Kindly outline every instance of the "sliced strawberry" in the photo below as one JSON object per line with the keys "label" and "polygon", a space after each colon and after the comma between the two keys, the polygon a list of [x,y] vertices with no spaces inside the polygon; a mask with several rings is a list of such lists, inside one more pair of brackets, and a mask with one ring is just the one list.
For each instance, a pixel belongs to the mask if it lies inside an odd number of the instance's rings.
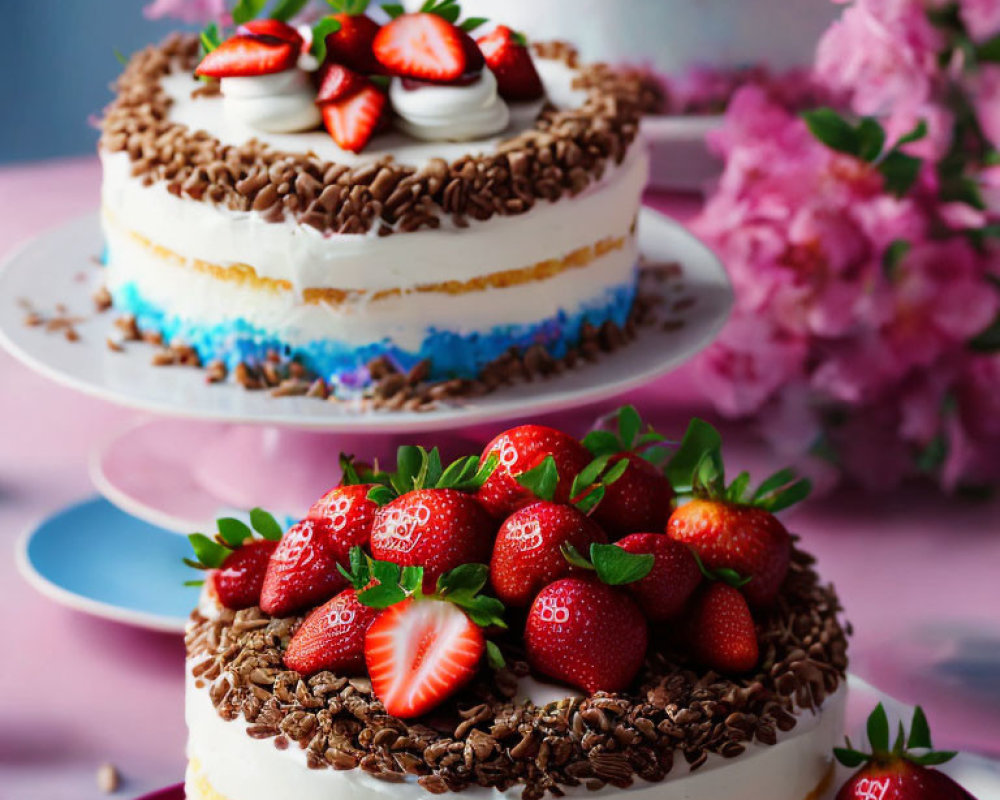
{"label": "sliced strawberry", "polygon": [[216,78],[260,76],[284,71],[295,65],[299,55],[299,46],[285,41],[237,36],[223,42],[219,47],[206,55],[197,68],[195,74],[199,76]]}
{"label": "sliced strawberry", "polygon": [[570,545],[583,554],[589,552],[591,543],[605,543],[607,539],[601,528],[574,507],[540,500],[517,511],[505,520],[498,532],[490,565],[490,578],[497,596],[505,604],[511,606],[528,606],[537,593],[548,584],[575,571],[562,553],[563,545]]}
{"label": "sliced strawberry", "polygon": [[356,546],[367,547],[377,511],[379,506],[367,497],[372,484],[358,484],[336,487],[328,492],[312,506],[307,514],[307,519],[317,522],[326,529],[338,563],[348,565],[351,548]]}
{"label": "sliced strawberry", "polygon": [[717,671],[727,673],[738,673],[747,671],[758,665],[759,651],[754,621],[744,596],[736,589],[721,582],[711,581],[697,592],[684,622],[688,633],[688,641],[692,654],[702,665]]}
{"label": "sliced strawberry", "polygon": [[387,104],[387,96],[372,84],[368,83],[365,87],[352,96],[335,102],[322,104],[320,108],[325,127],[338,146],[345,150],[357,153],[363,149],[378,128]]}
{"label": "sliced strawberry", "polygon": [[336,102],[351,97],[366,86],[370,85],[368,80],[362,75],[340,64],[334,63],[326,63],[319,72],[319,83],[317,94],[316,103],[321,105],[327,103]]}
{"label": "sliced strawberry", "polygon": [[328,61],[339,63],[359,72],[369,74],[382,72],[381,67],[373,51],[373,44],[381,27],[371,18],[363,14],[352,14],[341,12],[331,16],[340,23],[340,29],[328,35],[326,41]]}
{"label": "sliced strawberry", "polygon": [[270,559],[261,592],[260,607],[266,613],[276,617],[286,616],[295,611],[324,602],[347,585],[347,581],[337,568],[340,550],[326,526],[313,520],[306,519],[291,527],[285,534]]}
{"label": "sliced strawberry", "polygon": [[224,607],[234,610],[238,610],[258,605],[268,563],[272,554],[277,546],[277,542],[257,539],[245,543],[226,557],[221,566],[210,571],[207,580],[217,599]]}
{"label": "sliced strawberry", "polygon": [[301,48],[304,43],[303,38],[295,28],[282,21],[268,18],[245,21],[237,27],[236,34],[243,37],[282,42],[286,42]]}
{"label": "sliced strawberry", "polygon": [[530,101],[540,99],[544,94],[544,89],[530,53],[514,32],[505,26],[499,25],[488,35],[478,38],[477,43],[487,64],[496,77],[500,95],[505,99],[513,101]]}
{"label": "sliced strawberry", "polygon": [[375,57],[388,73],[402,77],[409,77],[438,82],[449,82],[461,77],[468,69],[466,33],[438,15],[429,13],[412,13],[400,16],[381,28],[374,40],[373,46]]}
{"label": "sliced strawberry", "polygon": [[464,564],[487,562],[490,556],[496,524],[472,495],[453,489],[434,488],[409,491],[380,508],[371,534],[371,551],[374,558],[406,566],[420,566],[424,568],[425,586],[431,591],[440,575]]}
{"label": "sliced strawberry", "polygon": [[473,677],[485,652],[485,640],[481,629],[455,605],[442,600],[409,598],[381,612],[369,629],[365,641],[365,657],[374,692],[390,715],[402,718],[411,718],[426,713],[459,689]]}
{"label": "sliced strawberry", "polygon": [[354,589],[347,589],[311,613],[293,635],[284,654],[284,662],[287,667],[307,676],[322,670],[330,670],[340,675],[352,675],[363,674],[365,667],[364,645],[366,632],[380,612],[376,609],[366,606],[359,602]]}
{"label": "sliced strawberry", "polygon": [[639,603],[649,620],[660,622],[676,617],[681,611],[702,580],[702,575],[695,558],[688,547],[663,534],[643,533],[634,533],[617,542],[620,547],[633,554],[652,554],[654,558],[653,567],[645,577],[628,585],[629,590]]}

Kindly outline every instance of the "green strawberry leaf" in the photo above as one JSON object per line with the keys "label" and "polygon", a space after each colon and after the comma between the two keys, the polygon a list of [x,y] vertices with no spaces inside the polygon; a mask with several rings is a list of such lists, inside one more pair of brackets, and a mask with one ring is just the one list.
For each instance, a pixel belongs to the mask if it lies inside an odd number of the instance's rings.
{"label": "green strawberry leaf", "polygon": [[388,486],[379,484],[371,488],[366,495],[368,499],[377,505],[381,506],[385,505],[400,495]]}
{"label": "green strawberry leaf", "polygon": [[748,583],[752,580],[752,576],[741,576],[736,570],[726,567],[722,567],[711,570],[706,567],[699,554],[692,546],[688,548],[694,558],[699,569],[702,574],[707,580],[714,581],[720,581],[734,588],[740,588]]}
{"label": "green strawberry leaf", "polygon": [[475,456],[468,456],[459,459],[451,463],[443,472],[437,484],[440,488],[454,488],[472,479],[476,473],[478,465],[478,458]]}
{"label": "green strawberry leaf", "polygon": [[620,408],[618,414],[618,436],[622,445],[624,450],[632,450],[635,444],[637,436],[642,427],[642,419],[635,407],[631,405],[627,405]]}
{"label": "green strawberry leaf", "polygon": [[867,722],[867,734],[875,755],[887,754],[889,750],[889,724],[887,714],[883,705],[880,702],[869,716]]}
{"label": "green strawberry leaf", "polygon": [[695,418],[690,423],[679,446],[667,464],[664,472],[677,494],[689,493],[694,490],[697,472],[703,459],[707,458],[715,462],[721,473],[721,437],[715,428],[703,420]]}
{"label": "green strawberry leaf", "polygon": [[357,600],[364,605],[378,609],[384,609],[403,601],[408,596],[400,585],[388,585],[378,584],[357,593]]}
{"label": "green strawberry leaf", "polygon": [[758,503],[762,507],[772,513],[776,513],[801,502],[808,497],[812,489],[811,481],[807,479],[800,479],[782,491]]}
{"label": "green strawberry leaf", "polygon": [[936,766],[947,762],[951,760],[957,755],[957,751],[933,751],[919,755],[906,754],[906,759],[916,764],[923,766]]}
{"label": "green strawberry leaf", "polygon": [[587,488],[596,483],[601,475],[607,467],[609,461],[613,454],[605,454],[595,458],[582,469],[576,476],[571,487],[570,497],[575,498],[582,494]]}
{"label": "green strawberry leaf", "polygon": [[204,580],[191,580],[187,581],[184,581],[183,584],[186,587],[199,587],[204,586],[205,582]]}
{"label": "green strawberry leaf", "polygon": [[204,564],[186,557],[181,559],[185,565],[191,568],[201,570],[205,570],[209,568]]}
{"label": "green strawberry leaf", "polygon": [[515,480],[522,486],[526,488],[542,500],[552,501],[559,481],[558,470],[554,458],[549,454],[539,465],[516,476]]}
{"label": "green strawberry leaf", "polygon": [[188,538],[199,562],[206,568],[219,568],[231,552],[229,549],[201,533],[192,533]]}
{"label": "green strawberry leaf", "polygon": [[603,485],[599,484],[590,488],[581,496],[574,496],[573,505],[582,513],[586,515],[590,514],[604,498],[606,494],[606,490]]}
{"label": "green strawberry leaf", "polygon": [[607,455],[613,455],[621,450],[620,443],[617,436],[609,431],[601,430],[594,430],[587,433],[583,440],[583,445],[596,457]]}
{"label": "green strawberry leaf", "polygon": [[479,468],[472,479],[465,488],[470,491],[477,490],[482,487],[491,476],[499,464],[500,460],[499,455],[494,452],[489,455]]}
{"label": "green strawberry leaf", "polygon": [[222,39],[217,24],[211,23],[201,32],[199,38],[201,46],[202,54],[205,55],[212,52],[220,46]]}
{"label": "green strawberry leaf", "polygon": [[238,0],[238,1],[232,12],[232,19],[235,25],[241,24],[258,17],[263,12],[264,8],[267,4],[268,0]]}
{"label": "green strawberry leaf", "polygon": [[576,567],[588,570],[594,570],[594,566],[591,561],[580,553],[574,546],[567,543],[562,545],[560,550],[567,562]]}
{"label": "green strawberry leaf", "polygon": [[906,736],[901,719],[898,723],[898,729],[897,736],[891,750],[893,756],[898,757],[904,753],[906,740]]}
{"label": "green strawberry leaf", "polygon": [[452,593],[466,592],[471,595],[477,594],[486,584],[488,578],[489,568],[484,564],[471,563],[462,565],[440,576],[437,582],[437,593],[442,596]]}
{"label": "green strawberry leaf", "polygon": [[841,764],[849,768],[853,768],[861,765],[869,760],[869,756],[854,749],[835,747],[833,750],[835,757]]}
{"label": "green strawberry leaf", "polygon": [[312,41],[310,52],[321,65],[326,60],[327,50],[326,40],[328,36],[340,30],[342,26],[340,22],[332,17],[328,16],[320,19],[313,25],[312,32]]}
{"label": "green strawberry leaf", "polygon": [[359,485],[364,483],[354,464],[354,456],[346,454],[342,452],[339,456],[339,465],[341,469],[341,485],[348,486]]}
{"label": "green strawberry leaf", "polygon": [[498,627],[506,629],[507,625],[503,618],[505,608],[501,601],[495,598],[483,595],[470,596],[465,593],[456,593],[447,597],[447,601],[452,603],[462,609],[474,623],[481,627]]}
{"label": "green strawberry leaf", "polygon": [[736,503],[742,503],[744,498],[745,493],[750,483],[750,476],[748,472],[743,471],[732,481],[726,491],[726,498],[730,501]]}
{"label": "green strawberry leaf", "polygon": [[609,486],[613,484],[621,478],[629,467],[629,460],[626,458],[620,458],[601,478],[601,483],[605,486]]}
{"label": "green strawberry leaf", "polygon": [[396,19],[397,18],[405,13],[405,9],[402,4],[394,3],[384,4],[381,7],[386,14],[392,19]]}
{"label": "green strawberry leaf", "polygon": [[127,65],[128,61],[127,57],[117,48],[112,48],[113,55],[119,63],[120,65],[125,66]]}
{"label": "green strawberry leaf", "polygon": [[270,513],[261,508],[257,507],[250,511],[250,519],[252,528],[265,539],[269,541],[278,541],[282,538],[283,532],[282,527]]}
{"label": "green strawberry leaf", "polygon": [[907,748],[932,748],[931,736],[929,726],[924,712],[921,706],[918,705],[914,710],[910,728],[909,737],[907,741]]}
{"label": "green strawberry leaf", "polygon": [[278,0],[272,8],[269,15],[271,19],[287,22],[301,12],[304,7],[308,4],[309,0]]}
{"label": "green strawberry leaf", "polygon": [[655,558],[652,554],[636,554],[628,552],[618,545],[593,543],[590,549],[590,558],[598,577],[603,583],[613,586],[625,585],[640,580],[648,575],[653,566]]}
{"label": "green strawberry leaf", "polygon": [[401,566],[392,562],[369,559],[369,567],[371,571],[371,577],[380,584],[384,586],[398,586],[401,579]]}
{"label": "green strawberry leaf", "polygon": [[349,582],[355,590],[361,590],[367,587],[371,580],[369,559],[360,546],[351,547],[349,554],[350,570],[346,569],[338,562],[337,569]]}
{"label": "green strawberry leaf", "polygon": [[412,594],[418,591],[422,586],[424,571],[423,567],[419,566],[407,566],[402,569],[401,573],[400,584],[406,593]]}
{"label": "green strawberry leaf", "polygon": [[490,667],[495,670],[499,670],[506,667],[506,662],[500,649],[493,641],[487,640],[486,645],[486,651],[487,661]]}
{"label": "green strawberry leaf", "polygon": [[480,27],[488,21],[488,18],[482,17],[471,17],[462,22],[459,27],[465,32],[469,33]]}
{"label": "green strawberry leaf", "polygon": [[227,544],[234,548],[238,548],[248,539],[252,537],[252,532],[250,528],[240,520],[232,518],[222,518],[217,520],[217,525],[220,538]]}

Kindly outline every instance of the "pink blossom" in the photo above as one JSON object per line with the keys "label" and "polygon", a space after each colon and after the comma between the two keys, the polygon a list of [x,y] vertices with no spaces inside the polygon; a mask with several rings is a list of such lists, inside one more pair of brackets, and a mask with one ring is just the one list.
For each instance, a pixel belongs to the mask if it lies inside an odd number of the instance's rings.
{"label": "pink blossom", "polygon": [[969,79],[969,86],[979,123],[988,139],[992,142],[994,147],[1000,148],[1000,65],[982,65],[976,74]]}
{"label": "pink blossom", "polygon": [[154,19],[165,17],[175,18],[190,24],[200,24],[223,21],[227,15],[226,4],[225,0],[154,0],[144,7],[144,12],[147,17]]}
{"label": "pink blossom", "polygon": [[985,41],[1000,33],[1000,3],[995,0],[960,0],[959,5],[960,16],[972,39],[978,42]]}

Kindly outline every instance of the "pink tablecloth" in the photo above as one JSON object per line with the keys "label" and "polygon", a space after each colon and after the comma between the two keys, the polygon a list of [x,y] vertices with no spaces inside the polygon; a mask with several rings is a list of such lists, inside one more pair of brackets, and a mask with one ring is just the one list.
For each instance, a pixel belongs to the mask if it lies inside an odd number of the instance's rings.
{"label": "pink tablecloth", "polygon": [[[103,761],[115,762],[125,775],[125,797],[181,779],[183,767],[182,644],[179,637],[145,633],[65,610],[33,592],[16,573],[11,555],[16,537],[33,523],[70,502],[94,493],[86,474],[86,458],[94,446],[137,415],[55,386],[0,352],[0,607],[7,610],[4,657],[0,658],[0,798],[70,800],[100,797],[93,775]],[[819,557],[822,573],[837,585],[856,632],[852,647],[854,669],[900,699],[924,703],[935,727],[935,744],[1000,754],[1000,502],[973,503],[944,499],[925,489],[912,489],[886,499],[845,493],[811,503],[789,518],[792,526]],[[0,257],[25,238],[97,206],[99,171],[93,158],[0,169]],[[687,369],[629,397],[650,417],[676,431],[692,413],[711,415],[699,397]],[[737,465],[768,466],[769,459],[739,429],[727,425]],[[692,202],[660,197],[653,202],[667,210],[690,214]]]}

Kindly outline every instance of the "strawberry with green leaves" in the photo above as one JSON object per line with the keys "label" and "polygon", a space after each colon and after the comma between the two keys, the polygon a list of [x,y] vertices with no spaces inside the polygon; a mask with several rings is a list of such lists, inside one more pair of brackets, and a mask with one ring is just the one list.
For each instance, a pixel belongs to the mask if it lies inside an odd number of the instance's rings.
{"label": "strawberry with green leaves", "polygon": [[496,458],[497,466],[476,494],[480,501],[494,517],[505,517],[536,499],[534,493],[518,481],[518,476],[539,467],[547,457],[552,457],[560,477],[552,500],[566,504],[570,499],[573,480],[591,461],[591,456],[581,443],[567,434],[549,427],[529,424],[510,429],[495,437],[484,449],[479,463],[485,464],[491,458]]}
{"label": "strawberry with green leaves", "polygon": [[[206,581],[190,581],[188,585],[206,584],[208,592],[224,607],[235,611],[259,605],[267,565],[282,536],[281,528],[271,515],[258,508],[249,513],[253,530],[241,521],[233,518],[224,518],[217,521],[218,532],[213,539],[198,532],[188,536],[198,561],[185,559],[185,563],[193,568],[207,570]],[[253,535],[255,530],[259,537]]]}
{"label": "strawberry with green leaves", "polygon": [[616,430],[593,430],[585,437],[583,443],[596,460],[602,460],[609,469],[620,471],[617,479],[607,482],[603,498],[593,511],[594,518],[614,541],[634,532],[663,531],[672,511],[673,489],[663,472],[662,465],[667,455],[664,438],[650,426],[644,424],[634,406],[624,406],[617,413]]}
{"label": "strawberry with green leaves", "polygon": [[696,558],[687,546],[662,533],[633,533],[618,541],[617,545],[631,554],[651,554],[654,560],[653,565],[648,575],[628,586],[629,590],[641,607],[649,620],[655,622],[666,622],[679,616],[694,592],[702,582],[703,575]]}
{"label": "strawberry with green leaves", "polygon": [[265,574],[260,601],[261,610],[274,617],[285,617],[295,612],[324,602],[346,586],[346,581],[337,569],[344,552],[324,523],[305,518],[288,529],[272,555]]}
{"label": "strawberry with green leaves", "polygon": [[974,800],[971,794],[946,775],[932,767],[950,761],[957,753],[933,750],[929,727],[923,710],[918,706],[913,713],[908,738],[900,721],[895,741],[890,750],[890,725],[885,709],[880,703],[868,718],[867,733],[871,748],[871,754],[856,750],[848,739],[844,748],[835,748],[834,753],[839,762],[850,768],[859,767],[837,793],[836,800],[959,800]]}
{"label": "strawberry with green leaves", "polygon": [[369,492],[369,498],[380,505],[371,533],[370,543],[372,555],[377,559],[408,567],[421,567],[430,587],[443,574],[464,564],[484,562],[489,559],[497,525],[473,494],[485,482],[497,463],[491,458],[480,466],[475,455],[463,458],[444,468],[436,448],[430,451],[420,447],[405,446],[398,449],[397,471],[388,478],[390,485],[377,486]]}
{"label": "strawberry with green leaves", "polygon": [[544,88],[523,35],[518,33],[503,25],[499,25],[487,35],[479,38],[476,42],[488,66],[496,78],[500,95],[506,100],[513,102],[528,102],[540,99],[544,96]]}
{"label": "strawberry with green leaves", "polygon": [[349,587],[327,602],[312,611],[293,635],[284,654],[284,662],[286,667],[307,676],[323,670],[329,670],[339,675],[350,676],[364,674],[365,669],[364,648],[365,635],[378,614],[377,610],[363,604],[357,599],[357,590]]}
{"label": "strawberry with green leaves", "polygon": [[379,24],[366,14],[370,0],[326,0],[336,12],[328,17],[338,23],[338,28],[325,38],[327,63],[342,65],[358,73],[367,74],[379,73],[382,69],[374,55],[373,45],[380,28]]}
{"label": "strawberry with green leaves", "polygon": [[412,718],[425,714],[464,686],[476,674],[485,658],[495,669],[503,665],[503,658],[495,644],[486,640],[483,628],[505,627],[502,602],[479,593],[487,582],[487,567],[482,564],[464,564],[440,576],[431,592],[424,592],[426,580],[421,567],[403,567],[393,563],[368,560],[368,570],[373,586],[357,593],[359,602],[381,610],[367,631],[364,648],[366,663],[375,696],[382,701],[387,713],[400,718]]}
{"label": "strawberry with green leaves", "polygon": [[691,422],[679,448],[668,463],[666,472],[676,492],[691,499],[677,508],[670,517],[666,530],[670,537],[691,547],[709,570],[729,569],[750,580],[741,588],[751,605],[761,607],[773,604],[787,572],[791,553],[791,537],[774,513],[804,499],[810,491],[809,480],[797,479],[792,470],[782,470],[768,478],[752,494],[748,490],[750,478],[744,471],[727,486],[721,454],[721,438],[717,430],[706,422],[696,419]]}
{"label": "strawberry with green leaves", "polygon": [[548,456],[540,466],[516,477],[519,483],[529,489],[540,499],[514,512],[501,525],[494,544],[490,567],[490,577],[495,593],[508,606],[527,607],[542,588],[557,579],[580,571],[564,558],[564,549],[568,546],[587,553],[592,543],[606,543],[605,532],[581,510],[571,505],[552,502],[559,481],[558,470],[552,457]]}

